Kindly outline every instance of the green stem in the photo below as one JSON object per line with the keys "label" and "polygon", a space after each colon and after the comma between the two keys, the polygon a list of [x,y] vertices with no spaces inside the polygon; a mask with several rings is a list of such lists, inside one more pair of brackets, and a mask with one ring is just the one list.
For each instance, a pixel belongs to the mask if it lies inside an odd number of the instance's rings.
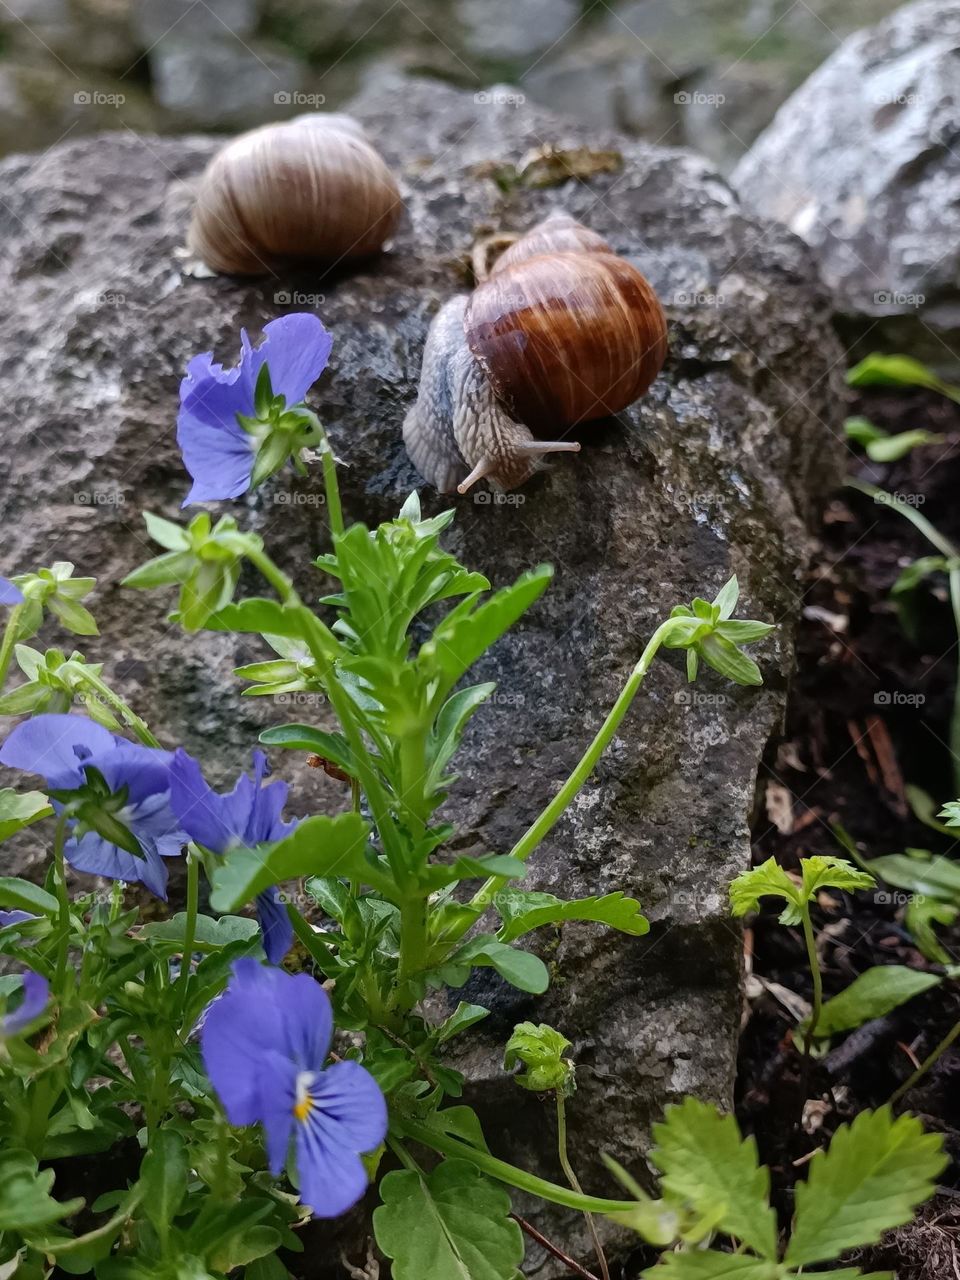
{"label": "green stem", "polygon": [[[582,1195],[582,1188],[570,1161],[568,1149],[565,1101],[562,1089],[555,1090],[558,1133],[558,1154],[562,1170],[572,1189]],[[603,1280],[610,1280],[609,1268],[599,1237],[593,1216],[589,1211],[584,1214],[591,1237]]]}
{"label": "green stem", "polygon": [[531,1174],[452,1137],[403,1117],[398,1123],[402,1134],[443,1155],[468,1160],[481,1170],[497,1180],[548,1201],[575,1210],[600,1213],[626,1212],[635,1207],[632,1201],[603,1199],[579,1193]]}
{"label": "green stem", "polygon": [[960,1036],[960,1022],[959,1020],[927,1057],[905,1082],[898,1087],[889,1099],[889,1105],[894,1106],[907,1092],[911,1090]]}
{"label": "green stem", "polygon": [[2,691],[18,637],[20,622],[23,613],[24,605],[20,604],[13,607],[10,611],[0,647],[0,691]]}
{"label": "green stem", "polygon": [[412,1008],[417,998],[410,999],[405,989],[412,978],[424,968],[427,954],[427,902],[422,896],[414,896],[402,903],[400,917],[400,953],[397,973],[396,1002],[404,1009]]}
{"label": "green stem", "polygon": [[334,454],[325,432],[321,445],[321,456],[329,526],[331,535],[334,539],[344,533],[344,523]]}
{"label": "green stem", "polygon": [[[525,862],[554,826],[592,773],[601,755],[614,736],[639,689],[657,652],[671,627],[671,623],[665,620],[655,631],[603,724],[576,767],[560,790],[510,852],[511,857]],[[469,905],[484,910],[508,881],[500,877],[490,877],[474,896]]]}
{"label": "green stem", "polygon": [[396,1157],[403,1167],[421,1177],[423,1177],[423,1171],[407,1150],[403,1143],[398,1139],[388,1135],[387,1141],[387,1145]]}
{"label": "green stem", "polygon": [[100,677],[84,670],[84,679],[103,699],[105,703],[121,717],[135,734],[142,744],[150,747],[157,748],[162,745],[149,728],[145,721],[134,712],[123,698],[118,694]]}
{"label": "green stem", "polygon": [[958,665],[950,727],[950,747],[952,759],[955,794],[960,795],[960,569],[952,569],[948,574],[951,604],[958,641]]}
{"label": "green stem", "polygon": [[252,549],[247,551],[247,558],[259,571],[276,592],[285,606],[293,607],[302,604],[291,580],[273,561],[262,549]]}
{"label": "green stem", "polygon": [[199,852],[192,843],[187,849],[187,906],[181,969],[178,980],[177,1000],[181,1021],[184,1017],[189,993],[190,973],[196,935],[199,895],[199,873],[200,859]]}
{"label": "green stem", "polygon": [[66,879],[64,848],[68,816],[65,809],[58,818],[55,831],[53,855],[54,861],[54,879],[59,907],[58,916],[58,939],[55,975],[55,989],[59,994],[63,995],[67,968],[71,924],[69,895]]}
{"label": "green stem", "polygon": [[804,1038],[804,1054],[809,1057],[822,1008],[822,978],[816,948],[815,937],[808,905],[804,904],[801,910],[801,920],[804,940],[811,972],[813,987],[813,1000],[811,1012]]}

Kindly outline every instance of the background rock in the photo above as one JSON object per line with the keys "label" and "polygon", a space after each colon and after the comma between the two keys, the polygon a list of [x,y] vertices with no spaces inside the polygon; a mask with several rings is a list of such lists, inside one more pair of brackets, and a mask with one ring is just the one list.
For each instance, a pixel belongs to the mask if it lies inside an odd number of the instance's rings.
{"label": "background rock", "polygon": [[960,3],[922,0],[851,39],[792,96],[738,167],[733,179],[745,201],[764,215],[781,220],[814,247],[841,314],[860,320],[849,331],[868,333],[870,349],[882,341],[942,367],[956,366],[960,321]]}
{"label": "background rock", "polygon": [[[26,0],[0,5],[0,76],[26,58],[55,75],[50,99],[35,105],[25,143],[0,131],[0,150],[49,145],[61,138],[63,114],[76,87],[148,101],[151,129],[178,132],[185,128],[240,128],[316,106],[316,101],[298,102],[293,92],[322,96],[332,109],[388,66],[480,91],[496,80],[519,84],[532,99],[591,124],[609,124],[646,139],[699,148],[722,172],[728,172],[785,99],[851,31],[890,12],[897,0],[619,0],[598,4],[575,0],[418,0],[415,5],[386,0]],[[69,118],[75,134],[107,127],[143,129],[142,113],[122,109],[103,121],[88,113]],[[278,83],[270,83],[278,59],[288,59]],[[290,91],[288,103],[273,103],[274,92]]]}
{"label": "background rock", "polygon": [[[583,453],[562,459],[503,504],[479,492],[457,499],[450,548],[501,586],[541,559],[554,562],[557,578],[542,602],[478,667],[475,678],[499,680],[497,697],[474,719],[449,809],[460,849],[507,850],[579,759],[657,622],[674,603],[716,591],[734,570],[743,584],[745,614],[780,624],[757,651],[767,680],[762,691],[731,688],[709,672],[690,690],[679,654],[656,662],[641,698],[593,778],[533,860],[528,883],[569,896],[619,889],[638,895],[654,923],[649,937],[635,940],[581,925],[540,941],[556,973],[552,993],[536,1001],[489,980],[469,992],[496,1009],[467,1064],[496,1149],[557,1178],[551,1121],[537,1099],[507,1085],[499,1065],[504,1033],[523,1017],[554,1022],[574,1041],[581,1087],[571,1108],[573,1150],[585,1184],[598,1190],[610,1182],[597,1158],[601,1144],[633,1169],[664,1104],[688,1092],[730,1104],[740,1009],[740,934],[726,913],[726,883],[750,863],[748,828],[759,758],[782,713],[808,538],[805,519],[837,477],[838,425],[837,349],[807,248],[783,229],[744,217],[727,187],[696,157],[573,126],[544,112],[407,80],[364,96],[354,108],[399,174],[407,207],[392,251],[346,275],[310,272],[254,282],[184,277],[176,252],[184,237],[193,183],[217,144],[211,139],[107,136],[0,163],[1,288],[17,302],[0,316],[0,370],[6,389],[7,478],[0,498],[5,574],[64,558],[101,580],[93,600],[104,637],[83,643],[168,743],[183,742],[219,780],[235,775],[262,725],[295,718],[324,722],[323,707],[240,699],[231,668],[266,652],[250,638],[203,633],[189,642],[163,619],[171,597],[120,590],[118,580],[155,551],[144,536],[143,509],[177,518],[187,484],[173,438],[178,383],[189,356],[211,347],[232,363],[241,324],[254,331],[285,310],[316,309],[336,336],[330,369],[312,396],[341,458],[346,513],[373,524],[394,514],[417,479],[401,445],[400,422],[413,400],[427,325],[442,302],[465,284],[468,253],[476,235],[525,228],[551,208],[563,207],[603,234],[648,274],[670,312],[671,359],[650,393],[619,420],[582,428]],[[321,482],[284,478],[227,508],[261,533],[310,599],[328,589],[309,564],[325,545]],[[524,154],[543,145],[621,148],[622,170],[537,191],[505,178]],[[298,812],[344,804],[340,784],[281,756]],[[523,1208],[572,1249],[588,1252],[579,1215]],[[555,1264],[531,1249],[526,1274],[555,1278]],[[425,508],[434,513],[452,501],[426,491]],[[36,867],[42,855],[30,846],[18,864]]]}

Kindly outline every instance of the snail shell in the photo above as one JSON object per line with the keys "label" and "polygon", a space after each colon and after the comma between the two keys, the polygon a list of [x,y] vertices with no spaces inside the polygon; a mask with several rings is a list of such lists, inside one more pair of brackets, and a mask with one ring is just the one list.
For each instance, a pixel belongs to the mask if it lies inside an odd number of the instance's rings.
{"label": "snail shell", "polygon": [[404,422],[404,438],[412,461],[426,478],[444,492],[455,486],[462,493],[484,476],[497,488],[514,488],[536,471],[543,453],[580,450],[577,442],[539,440],[534,433],[557,431],[623,410],[649,388],[665,361],[667,350],[666,318],[651,285],[632,264],[616,255],[602,238],[564,214],[553,214],[507,249],[472,295],[451,299],[435,317],[426,345],[418,399]]}
{"label": "snail shell", "polygon": [[368,256],[380,250],[397,225],[402,208],[401,195],[392,174],[357,122],[342,114],[314,114],[252,130],[231,141],[214,156],[202,177],[188,235],[188,247],[212,269],[226,274],[251,275],[266,274],[286,261],[311,259],[329,263]]}

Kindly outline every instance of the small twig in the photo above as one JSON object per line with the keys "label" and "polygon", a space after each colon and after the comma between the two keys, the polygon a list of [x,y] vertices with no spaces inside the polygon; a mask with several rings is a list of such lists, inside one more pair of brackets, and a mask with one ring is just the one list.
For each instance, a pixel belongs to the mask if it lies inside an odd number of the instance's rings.
{"label": "small twig", "polygon": [[509,1214],[521,1227],[522,1231],[568,1268],[574,1274],[584,1280],[597,1280],[596,1276],[588,1271],[554,1244],[530,1223],[516,1213]]}

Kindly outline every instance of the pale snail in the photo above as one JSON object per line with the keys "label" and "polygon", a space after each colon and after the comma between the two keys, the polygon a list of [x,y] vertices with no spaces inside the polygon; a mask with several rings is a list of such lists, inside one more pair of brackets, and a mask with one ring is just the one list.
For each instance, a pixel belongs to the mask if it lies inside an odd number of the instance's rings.
{"label": "pale snail", "polygon": [[517,240],[498,258],[488,276],[468,295],[455,296],[441,308],[432,323],[425,346],[418,399],[405,418],[403,434],[409,456],[421,474],[441,491],[465,492],[482,477],[499,489],[513,489],[531,477],[544,453],[580,450],[578,442],[538,439],[539,435],[619,412],[647,391],[662,367],[667,353],[666,321],[661,305],[646,278],[600,237],[565,214],[557,211]]}
{"label": "pale snail", "polygon": [[377,253],[396,228],[403,206],[395,178],[358,123],[347,115],[318,113],[255,129],[234,138],[213,157],[201,179],[188,236],[188,249],[216,272],[241,275],[265,274],[286,262],[309,259],[332,264]]}

